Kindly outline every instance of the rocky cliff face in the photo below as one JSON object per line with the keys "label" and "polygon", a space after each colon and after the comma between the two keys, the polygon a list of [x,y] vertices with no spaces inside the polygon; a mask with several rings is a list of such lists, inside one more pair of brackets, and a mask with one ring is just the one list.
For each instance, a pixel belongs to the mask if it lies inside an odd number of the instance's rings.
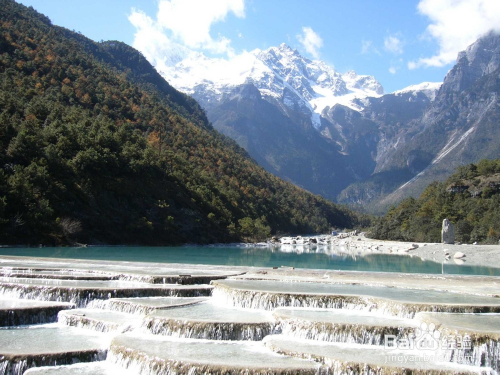
{"label": "rocky cliff face", "polygon": [[500,104],[498,99],[500,90],[500,35],[490,33],[481,38],[458,55],[457,63],[447,75],[435,98],[425,109],[420,117],[407,123],[402,132],[401,142],[391,152],[387,153],[377,165],[375,172],[400,171],[410,173],[412,177],[406,181],[393,192],[379,200],[378,204],[384,206],[392,204],[409,195],[418,196],[425,186],[433,180],[443,180],[460,165],[476,162],[483,158],[500,158]]}
{"label": "rocky cliff face", "polygon": [[311,128],[308,116],[299,111],[293,113],[291,108],[285,113],[277,106],[264,99],[260,91],[251,83],[234,88],[230,93],[225,94],[219,105],[208,109],[207,114],[217,129],[237,141],[241,146],[245,148],[254,159],[267,170],[276,175],[308,190],[332,199],[346,186],[356,180],[355,174],[350,170],[348,157],[340,153],[340,146],[323,137],[319,132]]}
{"label": "rocky cliff face", "polygon": [[413,152],[408,166],[394,165],[398,151],[405,148],[407,144],[418,130],[418,119],[422,116],[436,94],[440,84],[427,84],[416,86],[377,98],[369,98],[365,108],[361,114],[364,121],[371,121],[377,130],[373,133],[376,140],[374,147],[366,149],[372,159],[371,164],[372,168],[369,176],[350,185],[337,196],[338,200],[344,203],[362,206],[373,212],[379,212],[377,205],[370,206],[371,201],[377,203],[380,198],[390,193],[410,179],[425,166],[419,165],[420,161]]}

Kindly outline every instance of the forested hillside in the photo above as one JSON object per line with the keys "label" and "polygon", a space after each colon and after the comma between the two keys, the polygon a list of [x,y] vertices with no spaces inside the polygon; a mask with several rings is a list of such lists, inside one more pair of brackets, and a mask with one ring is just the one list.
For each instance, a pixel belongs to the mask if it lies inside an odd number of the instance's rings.
{"label": "forested hillside", "polygon": [[258,239],[277,232],[307,233],[328,230],[330,226],[354,227],[357,219],[353,214],[269,174],[251,160],[243,149],[211,127],[203,111],[194,100],[178,92],[163,80],[139,52],[120,42],[96,43],[77,33],[52,25],[49,19],[33,10],[9,0],[0,0],[0,235],[0,243],[64,244],[71,243],[113,243],[170,244],[186,242],[207,242]]}
{"label": "forested hillside", "polygon": [[444,182],[434,182],[425,189],[419,199],[407,198],[396,207],[392,207],[386,215],[378,220],[372,229],[371,236],[380,239],[428,242],[440,242],[440,235],[443,218],[448,218],[455,226],[455,240],[466,243],[475,242],[498,243],[500,232],[500,159],[492,160],[483,159],[477,164],[471,164],[459,167],[456,172]]}

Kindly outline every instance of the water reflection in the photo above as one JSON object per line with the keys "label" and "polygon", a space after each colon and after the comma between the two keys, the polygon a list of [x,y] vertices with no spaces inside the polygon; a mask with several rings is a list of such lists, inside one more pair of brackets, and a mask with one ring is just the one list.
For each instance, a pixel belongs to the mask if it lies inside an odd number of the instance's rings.
{"label": "water reflection", "polygon": [[162,247],[140,247],[136,246],[118,247],[54,248],[0,248],[0,255],[9,255],[99,260],[195,264],[236,266],[275,267],[288,267],[318,269],[363,271],[386,272],[404,272],[413,273],[483,275],[500,276],[500,269],[494,268],[451,263],[439,263],[422,259],[417,256],[373,253],[374,251],[342,246],[303,245],[253,246],[239,244],[227,245]]}

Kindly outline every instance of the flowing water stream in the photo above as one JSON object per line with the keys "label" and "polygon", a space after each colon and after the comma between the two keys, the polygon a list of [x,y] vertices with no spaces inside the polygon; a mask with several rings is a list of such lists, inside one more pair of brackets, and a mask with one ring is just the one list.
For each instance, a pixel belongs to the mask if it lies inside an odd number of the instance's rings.
{"label": "flowing water stream", "polygon": [[[269,374],[392,374],[410,370],[415,374],[437,373],[442,374],[496,374],[500,369],[500,298],[477,290],[483,279],[475,276],[433,277],[433,288],[405,283],[403,274],[380,274],[380,285],[370,285],[306,278],[263,280],[255,279],[263,273],[230,276],[245,273],[236,269],[133,263],[24,259],[0,258],[0,318],[0,324],[0,375],[124,374]],[[500,284],[500,278],[487,278],[489,292]],[[162,283],[176,278],[178,284]],[[199,283],[208,279],[211,285]],[[447,345],[455,338],[455,346]]]}

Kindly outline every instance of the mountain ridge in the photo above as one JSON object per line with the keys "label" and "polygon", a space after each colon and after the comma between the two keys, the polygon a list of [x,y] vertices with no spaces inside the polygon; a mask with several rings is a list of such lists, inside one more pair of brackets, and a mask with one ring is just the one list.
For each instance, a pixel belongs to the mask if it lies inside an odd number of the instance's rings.
{"label": "mountain ridge", "polygon": [[329,105],[336,104],[332,99],[343,97],[342,104],[354,106],[353,100],[370,95],[380,96],[383,92],[383,87],[371,76],[361,76],[352,71],[341,74],[324,62],[317,60],[310,60],[304,57],[296,50],[283,43],[277,47],[271,47],[265,50],[256,50],[244,53],[230,60],[209,58],[200,53],[190,53],[186,59],[172,66],[156,65],[164,78],[182,91],[200,100],[208,108],[210,104],[202,99],[204,95],[198,94],[208,87],[216,102],[224,93],[239,85],[252,82],[261,92],[264,98],[280,99],[281,104],[308,112],[314,125],[319,126],[318,116],[326,106],[322,98],[327,97]]}
{"label": "mountain ridge", "polygon": [[382,204],[390,205],[410,194],[418,194],[426,185],[434,180],[444,180],[454,169],[461,165],[477,162],[483,158],[494,159],[499,157],[499,144],[496,140],[499,135],[498,119],[500,115],[498,97],[500,88],[497,77],[500,70],[500,35],[492,32],[486,34],[466,49],[458,54],[457,63],[448,73],[434,100],[425,111],[416,125],[416,130],[405,147],[394,154],[396,160],[408,161],[415,154],[415,160],[419,160],[421,167],[416,169],[412,178],[382,200]]}
{"label": "mountain ridge", "polygon": [[357,219],[355,214],[265,172],[232,140],[213,129],[199,104],[164,81],[144,57],[135,49],[115,41],[97,43],[81,35],[51,24],[48,18],[29,8],[10,0],[0,0],[0,86],[0,242],[6,244],[15,243],[57,245],[82,243],[99,244],[136,244],[163,245],[189,242],[206,243],[261,239],[275,232],[297,232],[308,233],[327,230],[332,226],[354,226]]}
{"label": "mountain ridge", "polygon": [[[260,142],[260,146],[249,149],[250,155],[264,165],[267,170],[315,193],[346,204],[367,208],[373,212],[382,212],[399,200],[411,194],[417,194],[434,178],[443,179],[459,164],[497,157],[493,146],[472,146],[486,141],[484,126],[495,113],[496,97],[485,97],[480,91],[496,92],[494,81],[487,79],[496,72],[500,64],[498,35],[489,32],[458,55],[457,63],[449,72],[442,82],[425,82],[386,94],[374,77],[358,75],[351,71],[342,74],[321,61],[307,59],[285,44],[240,55],[246,62],[233,83],[228,78],[232,71],[228,69],[225,83],[219,86],[208,78],[198,85],[184,89],[201,103],[214,127],[238,141],[243,147]],[[285,116],[291,127],[301,127],[301,137],[290,142],[290,135],[280,122],[273,134],[272,141],[264,139],[261,134],[270,133],[256,125],[253,130],[263,132],[254,136],[247,129],[245,134],[240,133],[241,125],[235,120],[245,118],[245,123],[263,121],[260,115],[251,120],[247,115],[237,112],[237,106],[228,106],[227,101],[231,91],[249,84],[257,88],[261,95],[252,100],[266,100]],[[173,65],[168,72],[161,72],[166,77],[177,75],[178,80],[187,72]],[[282,143],[288,147],[280,147],[286,154],[270,156],[268,149]],[[301,139],[317,139],[317,152],[304,141],[301,146]],[[203,57],[199,65],[210,63],[217,67],[216,60]],[[222,108],[227,108],[234,117],[221,115]],[[287,164],[303,169],[298,173],[293,172]],[[489,131],[495,134],[496,128],[490,123]],[[267,107],[269,116],[273,117],[271,108]],[[466,124],[476,122],[475,128]],[[314,131],[322,135],[318,139]]]}

